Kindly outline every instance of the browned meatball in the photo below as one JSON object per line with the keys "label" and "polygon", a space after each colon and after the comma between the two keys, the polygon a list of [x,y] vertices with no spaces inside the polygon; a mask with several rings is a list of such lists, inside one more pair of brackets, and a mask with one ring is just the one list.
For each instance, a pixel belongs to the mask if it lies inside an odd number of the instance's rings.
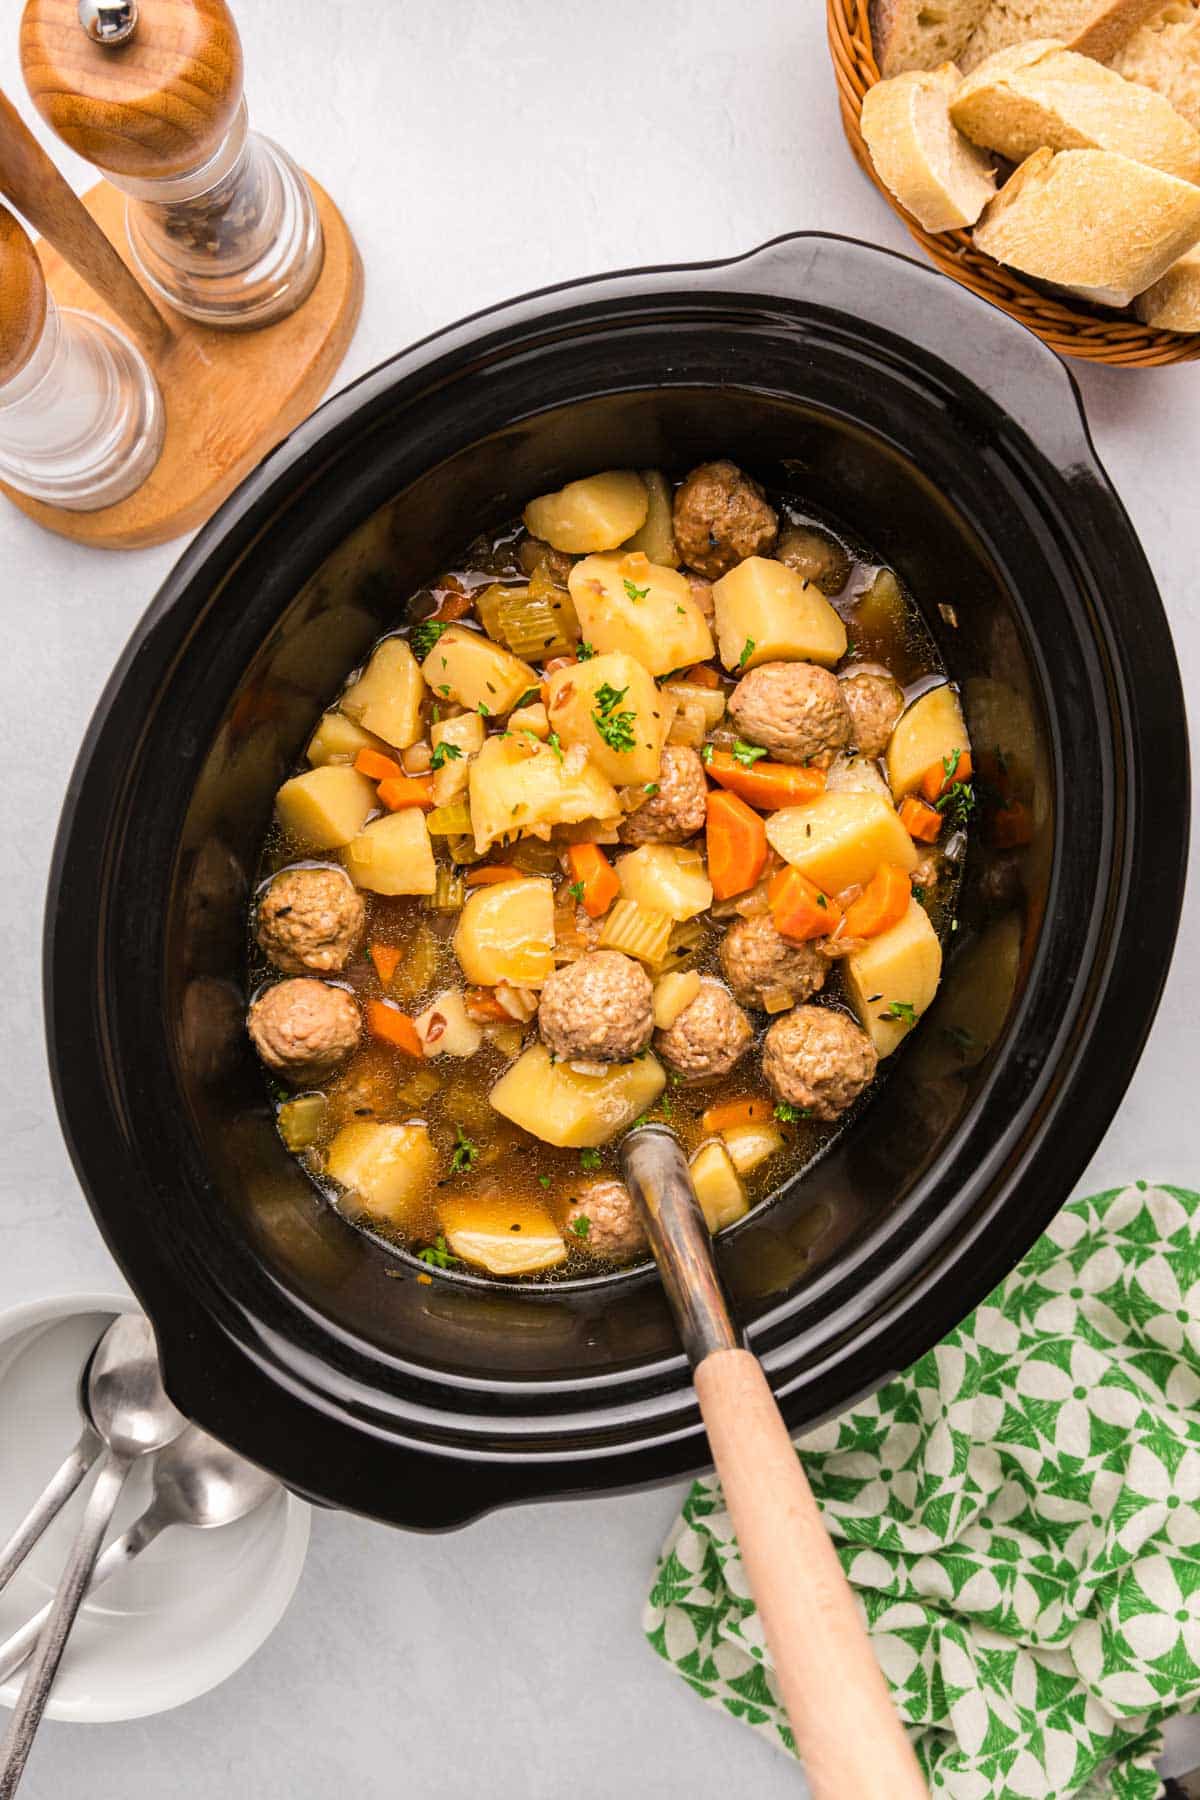
{"label": "browned meatball", "polygon": [[654,1045],[662,1059],[686,1081],[698,1082],[722,1075],[732,1069],[752,1043],[753,1031],[749,1019],[724,985],[713,977],[702,977],[699,994],[677,1017],[669,1029],[655,1031]]}
{"label": "browned meatball", "polygon": [[342,969],[361,938],[365,923],[365,907],[361,896],[343,870],[327,867],[290,868],[276,875],[258,901],[257,939],[266,956],[285,973],[329,973]]}
{"label": "browned meatball", "polygon": [[768,750],[777,760],[795,764],[810,763],[825,768],[850,740],[853,725],[837,678],[831,671],[812,663],[797,662],[766,662],[743,676],[729,700],[728,711],[741,735]]}
{"label": "browned meatball", "polygon": [[768,553],[777,536],[778,519],[759,484],[725,459],[694,468],[679,488],[674,499],[674,535],[682,560],[701,575],[715,579],[751,555]]}
{"label": "browned meatball", "polygon": [[775,552],[776,558],[829,596],[840,593],[849,578],[850,558],[837,542],[808,527],[788,526],[781,532]]}
{"label": "browned meatball", "polygon": [[867,666],[848,670],[841,679],[842,696],[852,722],[852,741],[864,756],[880,757],[886,750],[892,731],[904,708],[904,693],[892,676],[882,669]]}
{"label": "browned meatball", "polygon": [[[791,1005],[807,1000],[822,988],[827,976],[829,964],[812,943],[790,943],[779,934],[769,913],[738,922],[727,932],[720,946],[720,965],[736,998],[744,1005],[765,1010],[768,996],[781,989],[790,995]],[[776,1004],[771,1010],[783,1010]]]}
{"label": "browned meatball", "polygon": [[253,1002],[248,1015],[248,1030],[257,1051],[268,1067],[295,1085],[324,1078],[352,1053],[360,1041],[361,1023],[358,1008],[350,992],[313,978],[292,978],[270,986]]}
{"label": "browned meatball", "polygon": [[707,788],[703,764],[697,752],[686,746],[668,745],[664,748],[656,792],[625,818],[620,831],[622,842],[629,844],[656,843],[680,844],[704,828],[706,820]]}
{"label": "browned meatball", "polygon": [[846,1014],[824,1007],[803,1005],[797,1007],[769,1027],[763,1045],[763,1075],[777,1098],[820,1120],[832,1121],[848,1108],[872,1080],[878,1063],[877,1053],[869,1038]]}
{"label": "browned meatball", "polygon": [[596,949],[551,974],[544,985],[538,1009],[538,1020],[542,1039],[555,1056],[565,1060],[628,1061],[647,1047],[653,1030],[653,1003],[651,982],[640,964],[621,952]]}
{"label": "browned meatball", "polygon": [[625,1185],[617,1179],[603,1179],[588,1184],[570,1204],[567,1220],[569,1240],[596,1256],[613,1261],[625,1261],[648,1249],[647,1237],[632,1197]]}

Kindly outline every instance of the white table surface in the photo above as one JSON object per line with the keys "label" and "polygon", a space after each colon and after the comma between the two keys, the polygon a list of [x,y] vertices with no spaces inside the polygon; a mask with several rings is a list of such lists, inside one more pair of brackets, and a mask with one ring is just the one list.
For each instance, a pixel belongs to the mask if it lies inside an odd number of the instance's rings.
{"label": "white table surface", "polygon": [[[442,323],[515,293],[591,271],[736,254],[791,228],[823,228],[909,249],[908,236],[853,164],[840,134],[819,0],[588,0],[446,0],[434,7],[348,0],[239,0],[252,122],[290,148],[338,198],[363,251],[367,282],[364,315],[341,376],[346,381]],[[761,1800],[804,1792],[794,1764],[700,1704],[645,1646],[638,1620],[653,1561],[683,1490],[658,1490],[635,1497],[502,1512],[455,1536],[418,1539],[340,1515],[317,1515],[302,1587],[278,1632],[238,1678],[186,1708],[136,1725],[47,1726],[23,1789],[34,1800],[228,1796],[233,1800],[492,1794],[542,1800],[646,1791],[663,1800],[752,1792]],[[48,535],[6,507],[0,513],[0,715],[5,993],[0,1029],[7,1139],[0,1163],[0,1307],[50,1291],[111,1285],[116,1274],[75,1184],[53,1115],[39,1017],[43,887],[64,781],[111,662],[183,545],[127,555],[88,552]],[[1195,497],[1200,367],[1141,373],[1076,366],[1098,447],[1133,517],[1164,593],[1189,690],[1200,678],[1200,510]],[[1194,882],[1171,982],[1136,1080],[1080,1188],[1146,1175],[1189,1183],[1200,1174],[1194,1103],[1200,1058],[1200,911]],[[32,120],[16,61],[16,5],[8,6],[0,39],[0,83]],[[87,186],[88,171],[59,150],[72,181]]]}

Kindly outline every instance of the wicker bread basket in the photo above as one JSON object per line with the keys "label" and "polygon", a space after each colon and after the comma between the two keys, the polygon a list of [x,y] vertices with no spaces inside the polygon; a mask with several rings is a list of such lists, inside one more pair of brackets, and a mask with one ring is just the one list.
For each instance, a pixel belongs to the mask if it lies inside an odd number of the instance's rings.
{"label": "wicker bread basket", "polygon": [[844,131],[858,162],[930,258],[944,272],[1025,324],[1060,354],[1119,366],[1152,367],[1195,359],[1200,355],[1200,335],[1179,334],[1146,326],[1134,318],[1105,313],[1080,302],[1069,304],[1054,298],[973,248],[969,232],[928,233],[898,205],[876,176],[861,131],[862,97],[881,78],[873,51],[866,0],[827,0],[828,38],[837,80]]}

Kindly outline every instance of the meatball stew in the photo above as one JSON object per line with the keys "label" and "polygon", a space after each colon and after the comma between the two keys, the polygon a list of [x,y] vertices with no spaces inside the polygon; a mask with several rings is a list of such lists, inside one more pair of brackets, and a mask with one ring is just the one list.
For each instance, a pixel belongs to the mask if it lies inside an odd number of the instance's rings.
{"label": "meatball stew", "polygon": [[891,571],[721,460],[695,469],[675,488],[660,472],[607,471],[543,496],[398,613],[411,622],[381,640],[316,727],[303,768],[281,787],[252,917],[250,1036],[270,1075],[281,1137],[345,1216],[436,1269],[514,1278],[604,1273],[647,1252],[615,1155],[622,1134],[644,1117],[667,1120],[681,1135],[710,1228],[729,1226],[814,1157],[858,1106],[935,996],[974,794],[963,713],[920,616]]}

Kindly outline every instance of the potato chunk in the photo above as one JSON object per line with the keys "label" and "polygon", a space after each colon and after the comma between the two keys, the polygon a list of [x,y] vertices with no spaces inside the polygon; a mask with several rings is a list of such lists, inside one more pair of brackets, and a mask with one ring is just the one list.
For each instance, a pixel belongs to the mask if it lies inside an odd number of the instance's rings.
{"label": "potato chunk", "polygon": [[771,1123],[761,1122],[726,1128],[722,1134],[727,1152],[734,1167],[740,1175],[749,1173],[783,1149],[784,1137]]}
{"label": "potato chunk", "polygon": [[954,751],[969,751],[970,743],[957,693],[948,683],[927,691],[904,712],[892,732],[886,754],[886,767],[894,799],[898,802],[919,787],[922,778],[928,769],[952,756]]}
{"label": "potato chunk", "polygon": [[362,829],[368,817],[379,806],[374,784],[347,765],[330,764],[315,768],[284,783],[276,797],[276,815],[282,828],[306,847],[320,850],[338,848],[350,843]]}
{"label": "potato chunk", "polygon": [[324,714],[308,744],[305,757],[311,766],[317,767],[329,764],[351,764],[362,749],[374,749],[387,754],[391,747],[338,711],[329,711]]}
{"label": "potato chunk", "polygon": [[501,1277],[539,1273],[564,1261],[567,1253],[564,1238],[548,1212],[531,1200],[489,1194],[444,1201],[439,1208],[439,1217],[449,1250],[465,1262]]}
{"label": "potato chunk", "polygon": [[599,652],[622,651],[636,659],[653,676],[707,660],[713,653],[713,641],[706,621],[692,596],[688,579],[677,570],[652,564],[639,552],[589,556],[571,569],[569,587],[584,638]]}
{"label": "potato chunk", "polygon": [[345,867],[356,886],[385,896],[433,894],[436,886],[436,869],[430,837],[424,815],[419,808],[408,807],[371,822],[345,849]]}
{"label": "potato chunk", "polygon": [[375,650],[362,676],[342,694],[340,708],[357,723],[396,748],[408,748],[422,736],[421,709],[426,689],[419,666],[407,642],[399,638],[387,638]]}
{"label": "potato chunk", "polygon": [[590,820],[615,821],[621,816],[620,802],[613,786],[589,763],[572,772],[561,750],[523,733],[489,738],[478,756],[471,761],[469,776],[470,814],[477,852],[482,854],[495,842],[535,829]]}
{"label": "potato chunk", "polygon": [[766,819],[766,834],[773,848],[825,892],[835,894],[854,884],[866,885],[883,863],[893,863],[907,871],[917,866],[917,850],[893,808],[875,793],[827,791],[802,806],[782,809]]}
{"label": "potato chunk", "polygon": [[742,673],[765,662],[781,660],[806,660],[830,667],[845,654],[848,636],[840,617],[821,591],[785,565],[769,558],[751,555],[719,579],[712,588],[720,659],[726,668]]}
{"label": "potato chunk", "polygon": [[455,953],[469,983],[492,986],[504,981],[516,986],[540,986],[554,969],[554,908],[553,887],[549,877],[532,877],[482,887],[471,893],[464,906],[453,940]]}
{"label": "potato chunk", "polygon": [[670,972],[661,976],[655,983],[653,991],[653,1009],[655,1027],[668,1031],[679,1016],[700,993],[701,979],[698,971],[693,969],[681,972]]}
{"label": "potato chunk", "polygon": [[483,1041],[482,1028],[467,1014],[463,992],[457,989],[450,989],[438,995],[414,1021],[427,1058],[445,1055],[468,1059],[479,1050]]}
{"label": "potato chunk", "polygon": [[590,763],[608,780],[618,786],[655,782],[659,776],[666,721],[659,689],[645,666],[623,652],[610,652],[556,671],[549,679],[548,719],[564,745],[579,744],[586,749]]}
{"label": "potato chunk", "polygon": [[646,844],[622,856],[617,862],[616,870],[624,897],[679,922],[696,917],[712,904],[713,889],[699,851],[670,845]]}
{"label": "potato chunk", "polygon": [[532,667],[478,632],[454,624],[441,635],[420,668],[433,693],[456,702],[486,718],[509,712],[523,695],[538,688],[538,678]]}
{"label": "potato chunk", "polygon": [[328,1174],[344,1188],[356,1194],[370,1217],[394,1225],[404,1225],[422,1205],[436,1177],[438,1158],[425,1125],[357,1120],[343,1127],[330,1143],[327,1159]]}
{"label": "potato chunk", "polygon": [[496,1111],[536,1137],[559,1147],[598,1147],[610,1141],[654,1103],[667,1083],[664,1071],[654,1055],[646,1054],[629,1063],[612,1065],[601,1075],[581,1075],[562,1062],[552,1062],[545,1044],[532,1045],[514,1062],[491,1091],[490,1102]]}
{"label": "potato chunk", "polygon": [[563,553],[581,554],[612,549],[623,543],[646,522],[649,504],[646,487],[640,476],[630,471],[610,471],[571,482],[557,492],[543,495],[526,505],[523,518],[529,532]]}
{"label": "potato chunk", "polygon": [[647,491],[648,509],[646,518],[641,528],[621,547],[627,551],[642,551],[653,564],[677,569],[681,559],[674,537],[673,522],[673,499],[669,485],[660,470],[645,470],[640,472]]}
{"label": "potato chunk", "polygon": [[745,1188],[725,1146],[712,1140],[700,1148],[692,1158],[689,1166],[695,1191],[710,1232],[715,1233],[744,1215],[749,1209]]}
{"label": "potato chunk", "polygon": [[940,980],[942,953],[938,937],[924,908],[913,899],[905,916],[896,925],[866,942],[843,961],[847,998],[882,1058],[891,1054],[932,1002]]}

